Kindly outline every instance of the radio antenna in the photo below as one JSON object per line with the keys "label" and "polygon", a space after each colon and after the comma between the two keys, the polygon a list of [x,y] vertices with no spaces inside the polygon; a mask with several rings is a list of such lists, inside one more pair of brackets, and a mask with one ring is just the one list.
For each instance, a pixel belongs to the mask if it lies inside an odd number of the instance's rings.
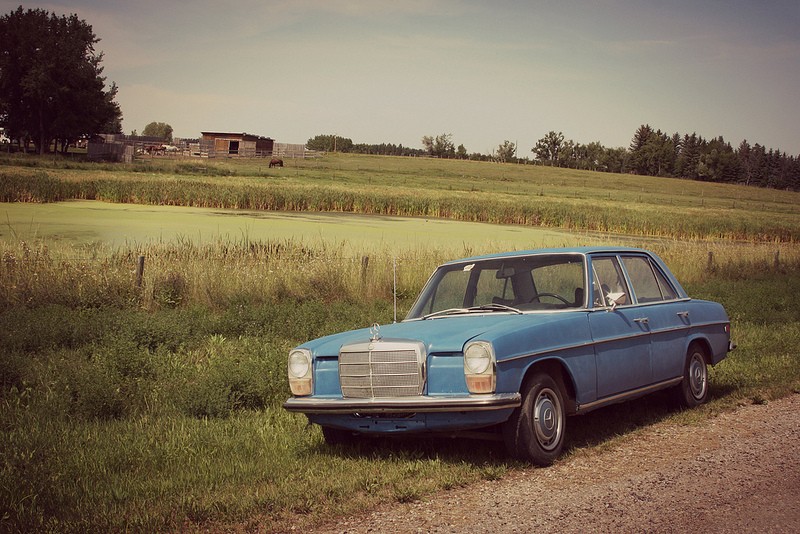
{"label": "radio antenna", "polygon": [[393,295],[394,323],[398,322],[397,321],[397,261],[396,256],[393,259]]}

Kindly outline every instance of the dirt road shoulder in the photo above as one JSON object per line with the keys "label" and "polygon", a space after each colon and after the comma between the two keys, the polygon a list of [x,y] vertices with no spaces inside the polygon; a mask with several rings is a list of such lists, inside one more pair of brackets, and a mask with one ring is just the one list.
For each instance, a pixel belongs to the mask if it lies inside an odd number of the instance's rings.
{"label": "dirt road shoulder", "polygon": [[364,514],[320,527],[316,532],[358,533],[377,532],[576,532],[645,531],[672,532],[702,529],[708,532],[738,531],[759,532],[789,532],[800,526],[800,508],[796,497],[800,492],[800,394],[763,404],[744,406],[697,425],[679,425],[673,422],[661,422],[627,437],[612,447],[593,449],[566,459],[547,469],[524,469],[497,481],[488,481],[441,493],[418,502],[388,505]]}

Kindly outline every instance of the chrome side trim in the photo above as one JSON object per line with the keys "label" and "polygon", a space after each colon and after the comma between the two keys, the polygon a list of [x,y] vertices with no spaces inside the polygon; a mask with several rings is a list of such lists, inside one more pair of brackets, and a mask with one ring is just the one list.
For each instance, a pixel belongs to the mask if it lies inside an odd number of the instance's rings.
{"label": "chrome side trim", "polygon": [[342,399],[338,398],[324,399],[317,397],[295,397],[288,399],[282,406],[288,411],[312,414],[333,414],[406,413],[410,412],[421,413],[498,410],[515,408],[521,405],[521,393],[506,393],[489,395],[473,395],[454,397],[438,397],[428,396],[389,398],[365,399]]}
{"label": "chrome side trim", "polygon": [[532,358],[561,351],[570,350],[580,348],[591,347],[598,345],[629,339],[634,339],[639,337],[648,336],[652,334],[650,331],[644,331],[639,333],[611,338],[595,341],[595,340],[552,348],[547,349],[506,359],[498,360],[498,364],[509,362],[521,359]]}
{"label": "chrome side trim", "polygon": [[670,328],[666,328],[655,330],[649,330],[629,335],[625,335],[599,340],[595,340],[557,347],[551,348],[497,361],[497,365],[521,359],[532,358],[563,351],[593,346],[646,336],[656,335],[664,333],[693,330],[705,327],[730,324],[730,321],[714,321],[712,322],[698,323]]}
{"label": "chrome side trim", "polygon": [[626,392],[614,395],[588,403],[577,405],[575,413],[582,413],[588,411],[607,405],[621,402],[651,393],[655,391],[676,385],[682,381],[682,377],[678,377],[661,382]]}

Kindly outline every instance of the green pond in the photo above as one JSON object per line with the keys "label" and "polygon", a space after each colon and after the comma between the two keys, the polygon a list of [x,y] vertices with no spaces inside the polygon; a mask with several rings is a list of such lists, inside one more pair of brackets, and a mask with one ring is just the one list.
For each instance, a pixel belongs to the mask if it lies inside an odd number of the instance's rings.
{"label": "green pond", "polygon": [[166,242],[191,242],[197,244],[219,241],[258,241],[290,239],[308,243],[347,244],[347,246],[405,250],[415,247],[518,249],[578,245],[597,241],[597,237],[534,227],[509,226],[446,220],[330,213],[249,211],[150,205],[117,204],[94,201],[69,201],[49,204],[0,203],[0,240],[11,241],[22,240],[81,245],[104,244],[115,248]]}

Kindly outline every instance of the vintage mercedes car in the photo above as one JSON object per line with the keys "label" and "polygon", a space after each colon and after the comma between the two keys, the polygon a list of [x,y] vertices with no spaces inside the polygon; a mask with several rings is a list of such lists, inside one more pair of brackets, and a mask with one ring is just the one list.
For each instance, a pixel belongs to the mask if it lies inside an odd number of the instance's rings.
{"label": "vintage mercedes car", "polygon": [[691,299],[657,255],[641,249],[584,247],[503,253],[463,259],[441,265],[430,278],[403,322],[341,333],[310,341],[290,351],[287,366],[292,397],[284,403],[285,409],[306,414],[310,421],[319,425],[328,444],[348,442],[362,435],[460,431],[486,429],[500,431],[510,454],[542,466],[554,462],[563,446],[567,417],[671,387],[681,404],[691,407],[705,402],[708,394],[708,365],[718,364],[732,348],[729,318],[720,303]]}

